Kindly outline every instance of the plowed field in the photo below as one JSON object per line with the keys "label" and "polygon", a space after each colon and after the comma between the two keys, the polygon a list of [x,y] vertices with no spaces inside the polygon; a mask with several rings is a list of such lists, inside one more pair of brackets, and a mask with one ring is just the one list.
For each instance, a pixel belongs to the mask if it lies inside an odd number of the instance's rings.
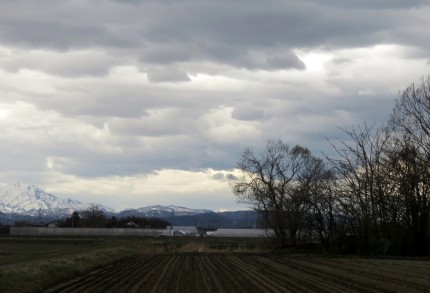
{"label": "plowed field", "polygon": [[256,254],[189,253],[178,253],[174,254],[143,254],[133,257],[128,257],[83,276],[58,285],[48,290],[52,292],[430,292],[430,261],[420,260],[405,260],[346,258],[335,258]]}

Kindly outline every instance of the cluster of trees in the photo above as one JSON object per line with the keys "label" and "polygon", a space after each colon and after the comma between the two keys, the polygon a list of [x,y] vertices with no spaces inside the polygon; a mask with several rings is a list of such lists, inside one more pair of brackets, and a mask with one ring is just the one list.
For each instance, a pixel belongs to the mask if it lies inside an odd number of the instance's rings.
{"label": "cluster of trees", "polygon": [[168,221],[158,218],[152,217],[142,217],[129,216],[118,219],[115,218],[117,217],[112,217],[110,222],[108,223],[107,227],[118,228],[123,228],[138,227],[143,228],[160,229],[164,229],[168,226],[172,226],[171,225]]}
{"label": "cluster of trees", "polygon": [[251,203],[262,215],[268,228],[272,229],[280,245],[284,246],[318,242],[324,250],[365,253],[381,253],[411,255],[430,255],[430,78],[424,79],[417,85],[413,84],[401,93],[395,104],[391,117],[382,127],[370,126],[365,123],[361,126],[350,129],[342,129],[347,138],[331,143],[334,155],[325,155],[321,158],[314,156],[307,148],[300,146],[292,147],[281,141],[269,141],[263,153],[257,154],[251,148],[244,151],[237,166],[242,172],[242,176],[232,184],[233,191],[240,201]]}
{"label": "cluster of trees", "polygon": [[81,211],[81,214],[77,211],[73,212],[71,216],[61,223],[59,224],[63,227],[72,227],[79,228],[77,227],[92,228],[138,228],[136,227],[144,228],[163,229],[172,224],[160,218],[127,216],[129,217],[118,218],[114,216],[108,218],[102,209],[97,205],[92,204],[85,210]]}

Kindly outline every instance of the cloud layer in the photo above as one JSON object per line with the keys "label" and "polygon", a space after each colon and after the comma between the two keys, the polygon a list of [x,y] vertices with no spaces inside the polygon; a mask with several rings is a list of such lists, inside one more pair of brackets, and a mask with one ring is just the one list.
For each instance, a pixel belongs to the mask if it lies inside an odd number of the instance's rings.
{"label": "cloud layer", "polygon": [[135,207],[158,203],[184,204],[201,208],[246,208],[236,203],[227,183],[241,152],[247,145],[258,149],[268,139],[282,139],[288,143],[308,146],[316,153],[330,150],[326,140],[338,135],[337,126],[349,126],[363,122],[385,122],[399,91],[430,72],[429,1],[264,1],[145,1],[131,0],[65,1],[43,0],[34,2],[3,1],[0,5],[0,124],[0,182],[23,181],[39,185],[56,194],[86,201],[99,201],[114,208]]}

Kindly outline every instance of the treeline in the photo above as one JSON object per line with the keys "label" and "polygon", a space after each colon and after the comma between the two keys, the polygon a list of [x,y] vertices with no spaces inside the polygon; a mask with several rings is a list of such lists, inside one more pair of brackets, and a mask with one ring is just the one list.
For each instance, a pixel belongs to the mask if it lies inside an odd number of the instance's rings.
{"label": "treeline", "polygon": [[113,216],[108,218],[103,211],[96,205],[90,205],[89,208],[80,212],[76,211],[68,218],[60,222],[60,227],[89,228],[141,228],[160,229],[164,229],[168,226],[172,226],[169,222],[159,218],[147,217],[140,217],[130,216],[119,218]]}
{"label": "treeline", "polygon": [[313,155],[307,148],[300,146],[291,147],[282,141],[271,141],[267,143],[265,152],[258,154],[251,149],[245,150],[237,164],[243,175],[232,184],[232,189],[239,200],[252,204],[264,217],[267,227],[272,229],[281,246],[294,246],[313,243],[319,244],[323,250],[348,253],[367,253],[401,255],[430,255],[430,78],[424,79],[417,85],[413,84],[402,92],[396,102],[391,116],[385,125],[379,127],[365,123],[351,129],[342,129],[345,139],[338,139],[331,143],[334,155],[324,155],[320,158]]}

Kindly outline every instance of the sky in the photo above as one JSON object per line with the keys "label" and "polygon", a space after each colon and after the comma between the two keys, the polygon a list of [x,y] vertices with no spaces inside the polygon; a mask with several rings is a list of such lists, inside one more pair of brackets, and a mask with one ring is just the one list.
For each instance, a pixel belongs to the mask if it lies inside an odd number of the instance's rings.
{"label": "sky", "polygon": [[36,185],[59,197],[99,203],[115,209],[135,208],[158,204],[222,210],[247,209],[248,205],[237,202],[230,188],[231,177],[239,174],[235,167],[245,147],[261,150],[268,140],[280,139],[291,145],[299,144],[308,148],[317,156],[331,151],[329,142],[342,134],[339,128],[369,123],[384,123],[391,113],[395,100],[403,89],[430,73],[430,1],[424,0],[299,0],[146,0],[41,0],[35,1],[5,0],[0,2],[0,182],[6,184],[18,182]]}

